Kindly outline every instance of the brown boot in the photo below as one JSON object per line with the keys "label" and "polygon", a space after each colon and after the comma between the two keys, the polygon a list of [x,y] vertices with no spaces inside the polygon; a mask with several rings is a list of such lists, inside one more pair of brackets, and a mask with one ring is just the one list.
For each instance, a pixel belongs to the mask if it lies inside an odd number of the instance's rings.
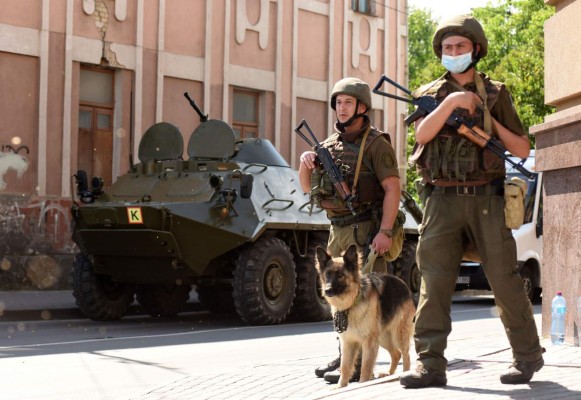
{"label": "brown boot", "polygon": [[539,371],[544,365],[544,361],[542,357],[535,361],[517,361],[513,362],[508,371],[500,375],[500,379],[501,383],[506,384],[521,384],[528,383],[531,379],[533,377],[534,373]]}
{"label": "brown boot", "polygon": [[445,386],[447,383],[446,373],[422,365],[418,365],[415,370],[410,371],[403,373],[400,377],[400,384],[407,388],[421,388],[433,386]]}

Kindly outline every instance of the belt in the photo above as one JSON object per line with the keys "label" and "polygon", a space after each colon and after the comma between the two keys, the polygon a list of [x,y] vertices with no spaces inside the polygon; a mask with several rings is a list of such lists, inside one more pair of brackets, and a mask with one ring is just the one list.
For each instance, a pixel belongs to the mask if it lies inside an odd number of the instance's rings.
{"label": "belt", "polygon": [[367,221],[372,219],[372,211],[373,210],[369,209],[357,215],[350,215],[334,217],[330,217],[331,225],[339,227],[342,227],[354,224],[358,222]]}
{"label": "belt", "polygon": [[487,185],[475,186],[433,186],[433,192],[436,193],[451,194],[459,196],[465,196],[488,195],[504,195],[504,185],[485,184]]}

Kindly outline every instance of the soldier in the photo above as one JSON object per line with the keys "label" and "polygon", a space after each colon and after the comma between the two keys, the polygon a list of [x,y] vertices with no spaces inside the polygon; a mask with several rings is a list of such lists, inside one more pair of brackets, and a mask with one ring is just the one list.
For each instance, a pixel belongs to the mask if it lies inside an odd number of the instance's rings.
{"label": "soldier", "polygon": [[[386,262],[395,259],[399,253],[403,239],[403,222],[397,220],[400,197],[400,183],[398,166],[394,150],[390,143],[389,135],[372,127],[369,114],[372,108],[371,101],[371,92],[368,84],[356,78],[349,77],[336,82],[331,95],[330,105],[336,114],[335,133],[321,144],[328,149],[342,172],[350,190],[357,196],[354,204],[355,216],[348,208],[334,188],[328,176],[316,160],[316,152],[306,151],[300,156],[299,178],[301,186],[306,193],[310,193],[313,200],[326,211],[331,223],[328,251],[335,257],[340,256],[351,244],[356,244],[359,250],[361,259],[365,260],[364,254],[372,249],[381,256],[368,268],[378,272],[387,272]],[[340,357],[323,367],[318,368],[315,372],[318,377],[324,377],[327,382],[336,383],[339,379],[338,369],[340,362]],[[357,370],[352,378],[357,378]]]}
{"label": "soldier", "polygon": [[500,378],[503,384],[527,383],[543,365],[542,352],[530,302],[526,296],[517,268],[515,242],[510,229],[505,227],[503,188],[506,171],[503,160],[491,152],[474,144],[445,123],[452,112],[456,112],[502,142],[507,150],[518,157],[527,157],[530,150],[530,143],[517,114],[508,91],[502,83],[494,81],[475,69],[476,63],[487,54],[487,39],[479,22],[470,15],[461,15],[440,23],[433,38],[433,49],[449,72],[439,79],[419,88],[414,95],[431,95],[441,103],[434,112],[415,122],[416,150],[412,156],[424,185],[422,196],[427,198],[417,255],[418,264],[422,275],[421,290],[415,326],[415,343],[418,356],[417,369],[401,375],[400,384],[410,388],[447,385],[446,373],[447,361],[444,354],[451,329],[450,306],[460,263],[468,243],[472,243],[479,254],[512,349],[514,362]]}

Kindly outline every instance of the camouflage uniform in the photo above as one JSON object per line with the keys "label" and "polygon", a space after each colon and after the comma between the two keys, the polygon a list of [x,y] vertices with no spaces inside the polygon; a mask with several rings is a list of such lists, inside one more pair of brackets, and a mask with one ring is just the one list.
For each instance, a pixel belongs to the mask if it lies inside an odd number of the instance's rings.
{"label": "camouflage uniform", "polygon": [[[513,351],[514,360],[535,361],[541,357],[542,352],[533,315],[532,306],[525,293],[522,280],[517,270],[516,247],[511,230],[505,227],[503,187],[505,173],[504,164],[500,158],[470,143],[463,143],[468,149],[463,152],[455,152],[457,159],[444,151],[434,151],[434,145],[439,149],[455,147],[462,138],[452,129],[445,125],[435,138],[425,146],[421,155],[416,155],[418,169],[426,182],[428,195],[423,221],[419,228],[421,236],[417,251],[417,260],[422,276],[421,291],[416,318],[415,341],[418,363],[433,370],[446,372],[447,362],[444,353],[451,328],[451,299],[455,289],[458,269],[468,242],[474,243],[482,261],[482,265],[495,297],[495,301]],[[480,74],[488,93],[488,106],[492,117],[517,135],[526,135],[505,86],[489,80],[484,74]],[[442,80],[428,85],[421,90],[441,101],[448,95],[458,90],[446,75]],[[483,127],[483,117],[481,113],[472,118],[479,127]],[[467,84],[463,89],[477,92],[475,84]]]}
{"label": "camouflage uniform", "polygon": [[[381,183],[386,177],[399,175],[395,152],[388,140],[388,136],[372,127],[365,145],[364,160],[361,164],[357,191],[361,200],[356,206],[356,216],[352,215],[345,205],[339,200],[333,188],[327,183],[327,194],[320,194],[321,179],[318,173],[314,172],[312,176],[312,189],[311,193],[314,199],[326,209],[331,222],[328,250],[334,257],[340,256],[350,245],[356,244],[362,258],[365,245],[369,244],[379,227],[381,220],[381,210],[384,194]],[[334,159],[341,160],[341,168],[349,170],[345,176],[350,188],[352,187],[356,161],[356,157],[345,157],[345,151],[350,144],[339,133],[335,134],[321,144],[328,148]],[[351,143],[355,145],[350,153],[356,153],[361,144],[363,135],[370,125],[368,121],[360,131],[353,134],[354,139]],[[385,262],[379,258],[372,269],[376,272],[383,272],[387,270]],[[336,207],[325,206],[334,200]]]}

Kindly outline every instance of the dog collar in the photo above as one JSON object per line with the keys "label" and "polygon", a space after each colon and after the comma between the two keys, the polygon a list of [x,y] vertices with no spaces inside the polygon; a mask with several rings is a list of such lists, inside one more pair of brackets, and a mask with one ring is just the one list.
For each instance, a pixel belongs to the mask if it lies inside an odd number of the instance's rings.
{"label": "dog collar", "polygon": [[336,313],[333,316],[333,322],[334,330],[339,333],[342,333],[346,331],[348,327],[348,317],[349,309],[346,309],[346,310],[334,312]]}
{"label": "dog collar", "polygon": [[345,310],[340,311],[336,311],[333,316],[333,322],[334,330],[339,333],[345,332],[348,328],[348,316],[350,308],[358,304],[361,299],[362,295],[361,290],[360,290],[354,302],[351,307]]}

